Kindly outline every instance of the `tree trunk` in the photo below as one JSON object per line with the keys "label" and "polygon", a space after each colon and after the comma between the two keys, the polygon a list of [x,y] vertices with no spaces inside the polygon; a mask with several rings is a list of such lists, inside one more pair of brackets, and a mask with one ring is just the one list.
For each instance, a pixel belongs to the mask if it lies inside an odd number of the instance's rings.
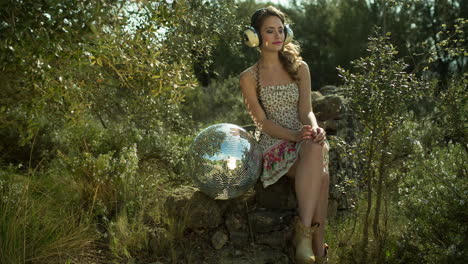
{"label": "tree trunk", "polygon": [[364,219],[363,233],[362,244],[362,249],[361,251],[363,255],[361,264],[362,263],[367,263],[367,258],[368,256],[367,251],[369,236],[369,219],[372,207],[372,183],[373,173],[371,170],[368,174],[367,183],[367,208],[366,213]]}
{"label": "tree trunk", "polygon": [[381,245],[382,247],[379,226],[381,206],[382,205],[383,187],[383,183],[385,179],[386,175],[386,166],[385,168],[386,162],[385,155],[388,143],[388,138],[384,134],[383,144],[380,149],[381,153],[379,161],[378,177],[377,188],[376,199],[376,203],[374,215],[373,230],[374,240],[378,245],[377,254],[378,254],[377,258],[380,262],[381,253],[382,249],[381,250]]}
{"label": "tree trunk", "polygon": [[369,219],[372,207],[372,180],[374,175],[372,167],[372,160],[373,160],[375,145],[374,147],[375,137],[373,133],[369,147],[367,164],[366,165],[365,175],[367,176],[366,180],[367,186],[367,208],[366,213],[364,219],[363,231],[363,235],[361,245],[361,252],[362,256],[361,263],[367,263],[367,256],[368,258],[367,249],[369,237]]}

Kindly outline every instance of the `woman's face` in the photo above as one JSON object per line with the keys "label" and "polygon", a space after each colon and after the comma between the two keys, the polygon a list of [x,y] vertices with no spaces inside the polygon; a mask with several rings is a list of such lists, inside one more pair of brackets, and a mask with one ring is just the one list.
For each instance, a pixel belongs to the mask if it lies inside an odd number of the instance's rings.
{"label": "woman's face", "polygon": [[263,22],[261,29],[261,34],[262,40],[261,49],[263,50],[276,51],[280,51],[282,48],[284,43],[285,37],[284,27],[281,19],[276,16],[268,16]]}

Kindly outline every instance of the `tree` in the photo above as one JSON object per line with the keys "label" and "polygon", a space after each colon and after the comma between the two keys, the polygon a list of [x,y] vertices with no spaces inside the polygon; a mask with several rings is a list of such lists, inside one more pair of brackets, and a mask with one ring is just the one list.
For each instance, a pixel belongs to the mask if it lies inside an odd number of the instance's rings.
{"label": "tree", "polygon": [[[373,235],[378,247],[377,261],[381,262],[384,237],[379,226],[383,195],[388,176],[389,154],[389,143],[391,135],[398,130],[398,126],[406,116],[408,107],[421,99],[428,87],[413,75],[405,72],[407,66],[401,59],[395,60],[396,48],[389,41],[389,35],[385,36],[375,35],[370,39],[368,48],[369,56],[353,61],[354,72],[349,71],[339,68],[340,74],[344,81],[344,92],[349,98],[353,113],[361,125],[356,134],[357,141],[355,145],[359,158],[362,162],[362,175],[366,188],[367,209],[363,221],[363,231],[361,248],[362,256],[361,263],[367,263],[367,249],[369,238],[369,230],[372,226]],[[374,201],[375,205],[372,225],[369,221]]]}
{"label": "tree", "polygon": [[186,89],[193,89],[197,82],[194,73],[194,66],[201,57],[209,56],[222,35],[234,34],[231,12],[234,1],[174,1],[170,3],[162,1],[151,2],[117,1],[86,1],[79,4],[58,1],[46,2],[10,0],[2,5],[0,13],[0,52],[1,100],[0,119],[2,123],[0,130],[3,160],[39,164],[41,160],[53,157],[56,149],[51,136],[60,132],[63,127],[74,124],[83,124],[96,121],[105,129],[112,129],[122,123],[126,129],[136,129],[145,135],[152,134],[169,135],[165,132],[178,132],[184,123],[178,109]]}

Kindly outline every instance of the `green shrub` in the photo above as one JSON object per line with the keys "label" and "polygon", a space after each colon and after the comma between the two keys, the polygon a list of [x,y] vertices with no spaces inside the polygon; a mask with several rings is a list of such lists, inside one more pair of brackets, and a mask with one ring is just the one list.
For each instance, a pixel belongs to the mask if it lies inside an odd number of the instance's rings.
{"label": "green shrub", "polygon": [[400,197],[399,205],[403,214],[409,220],[407,230],[399,244],[400,248],[398,254],[402,259],[401,263],[414,263],[418,260],[423,263],[464,263],[467,258],[467,238],[468,228],[466,224],[468,217],[466,206],[468,199],[468,184],[467,179],[468,168],[467,164],[468,154],[461,144],[449,144],[444,147],[438,147],[428,153],[423,152],[418,156],[406,161],[409,171],[405,176],[399,189]]}
{"label": "green shrub", "polygon": [[440,94],[440,97],[437,101],[436,108],[432,116],[438,127],[443,129],[439,135],[442,135],[441,143],[446,143],[450,141],[459,143],[463,145],[468,141],[468,129],[465,127],[468,122],[468,98],[466,95],[466,88],[468,85],[468,72],[460,76],[455,75],[451,78],[447,89]]}
{"label": "green shrub", "polygon": [[239,78],[235,76],[222,80],[214,80],[206,87],[201,87],[190,91],[187,96],[183,108],[184,112],[192,116],[194,120],[205,124],[224,123],[233,123],[241,126],[251,124],[251,120],[245,108],[241,94],[239,84]]}
{"label": "green shrub", "polygon": [[[377,32],[369,38],[368,50],[370,55],[351,62],[354,70],[350,71],[338,67],[339,74],[344,79],[343,91],[349,99],[349,105],[353,115],[359,124],[355,129],[356,141],[352,142],[356,158],[359,163],[361,172],[360,179],[363,185],[367,200],[367,211],[363,216],[362,241],[360,248],[361,255],[358,261],[362,263],[369,263],[369,256],[376,263],[383,262],[388,233],[383,228],[380,222],[385,221],[383,212],[386,208],[385,201],[388,191],[391,187],[389,178],[391,174],[391,169],[394,165],[391,157],[392,141],[392,135],[398,132],[401,123],[407,118],[410,106],[418,102],[430,88],[425,81],[418,78],[414,74],[406,72],[408,65],[401,59],[396,59],[397,52],[396,48],[390,41],[390,32],[383,35]],[[370,241],[370,234],[372,234],[372,241],[377,241],[374,257],[368,253],[374,253],[367,249]]]}

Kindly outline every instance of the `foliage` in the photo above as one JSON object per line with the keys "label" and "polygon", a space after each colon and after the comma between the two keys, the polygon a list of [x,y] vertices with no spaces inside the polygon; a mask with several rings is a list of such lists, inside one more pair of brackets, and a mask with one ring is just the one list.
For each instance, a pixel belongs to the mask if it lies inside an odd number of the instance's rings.
{"label": "foliage", "polygon": [[408,223],[407,231],[399,245],[398,253],[401,257],[400,263],[404,263],[420,261],[424,263],[464,263],[468,254],[466,251],[467,239],[466,235],[467,231],[466,223],[467,213],[465,209],[468,190],[467,180],[468,167],[466,163],[468,156],[465,148],[459,144],[449,144],[443,147],[436,147],[431,153],[419,152],[415,158],[406,160],[405,166],[408,170],[399,189],[400,199],[399,206],[407,219],[412,219]]}
{"label": "foliage", "polygon": [[[429,119],[423,121],[416,119],[413,114],[401,124],[399,128],[392,136],[390,140],[388,178],[386,182],[385,204],[380,230],[386,233],[386,242],[379,247],[374,241],[369,244],[370,257],[368,262],[389,263],[463,263],[466,258],[466,213],[464,209],[468,193],[466,181],[468,167],[466,161],[468,156],[464,145],[456,143],[442,143],[444,139],[438,137],[443,134],[443,130],[439,129],[434,130],[436,124]],[[367,200],[363,193],[359,194],[360,198],[355,210],[346,211],[342,217],[331,220],[327,232],[327,240],[332,248],[336,249],[330,260],[341,263],[354,263],[359,262],[360,256],[361,231],[365,222],[361,220],[366,215]],[[383,251],[383,257],[379,260],[375,259],[376,251]],[[427,138],[434,142],[424,142]],[[371,222],[375,215],[370,215]],[[376,206],[374,198],[372,206]]]}
{"label": "foliage", "polygon": [[[148,257],[149,235],[156,224],[167,225],[169,234],[163,250],[176,260],[178,254],[173,247],[184,234],[176,219],[168,219],[160,209],[162,196],[173,186],[189,182],[185,174],[185,154],[195,132],[207,124],[225,122],[245,125],[250,123],[238,89],[237,74],[254,62],[258,54],[240,43],[239,33],[253,11],[264,5],[251,1],[157,1],[107,0],[97,1],[53,1],[9,0],[0,4],[0,263],[72,263],[98,241],[120,262],[133,262],[141,256]],[[392,33],[392,46],[386,38],[372,37],[369,57],[355,61],[355,72],[341,71],[346,78],[349,96],[355,99],[355,113],[361,123],[361,148],[374,136],[374,160],[367,149],[353,152],[348,146],[343,146],[342,153],[351,153],[361,161],[372,161],[369,170],[380,174],[379,164],[386,164],[383,198],[385,221],[377,221],[381,237],[387,237],[385,244],[371,244],[370,249],[384,254],[383,261],[389,263],[417,262],[416,256],[427,262],[457,261],[464,257],[466,245],[463,204],[466,199],[466,95],[466,63],[465,54],[466,18],[466,1],[317,1],[308,1],[282,8],[292,19],[297,41],[303,46],[303,58],[311,65],[314,88],[339,82],[334,65],[350,66],[349,61],[364,55],[370,25],[378,24]],[[434,78],[432,87],[443,87],[435,93],[426,92],[426,117],[408,115],[407,110],[423,92],[417,78],[408,71]],[[364,223],[356,218],[342,224],[345,231],[364,228]],[[359,218],[365,214],[366,199],[358,203]],[[354,256],[359,252],[350,248],[335,256]],[[355,182],[345,181],[343,190],[356,190]],[[362,237],[350,231],[352,245]],[[378,143],[381,135],[389,136],[387,144]],[[369,178],[373,186],[378,186],[379,178]],[[397,57],[407,56],[408,67]],[[374,208],[380,203],[374,198],[370,206]],[[398,123],[411,116],[411,122]],[[443,226],[448,228],[446,233],[439,233]],[[377,212],[367,218],[375,220]]]}
{"label": "foliage", "polygon": [[466,127],[468,116],[468,105],[466,93],[466,88],[468,84],[468,75],[466,72],[462,77],[455,76],[449,81],[448,88],[440,94],[440,97],[436,104],[436,108],[432,116],[432,118],[438,125],[443,130],[440,136],[444,143],[452,142],[456,142],[465,146],[466,151],[466,142],[468,142],[468,132]]}
{"label": "foliage", "polygon": [[[164,181],[172,180],[174,184],[186,181],[183,176],[184,156],[194,130],[189,119],[181,115],[180,104],[184,99],[186,90],[196,86],[195,65],[202,70],[208,66],[200,64],[201,58],[209,57],[221,36],[231,35],[236,31],[232,16],[233,1],[133,1],[125,0],[85,1],[80,3],[57,1],[11,1],[0,3],[0,88],[2,95],[0,99],[0,162],[23,168],[24,177],[36,177],[48,174],[61,175],[64,185],[73,188],[73,202],[61,204],[65,210],[83,210],[85,217],[95,222],[117,257],[131,259],[145,247],[146,228],[143,216],[152,207],[160,194],[154,190]],[[11,245],[28,243],[35,240],[30,237],[13,236],[5,240]],[[8,221],[14,221],[10,216],[19,212],[11,206],[1,211]],[[21,259],[41,257],[40,252],[31,247],[30,255]],[[40,246],[53,247],[55,242],[52,238]],[[81,226],[69,225],[70,230],[80,231]],[[47,228],[56,228],[55,222],[50,222]],[[66,228],[57,239],[68,234]],[[7,189],[12,186],[12,182],[6,182]]]}
{"label": "foliage", "polygon": [[363,125],[362,129],[366,131],[379,132],[378,136],[389,133],[396,128],[396,126],[402,122],[405,115],[405,109],[414,102],[421,98],[426,91],[425,84],[417,80],[414,75],[404,72],[408,65],[401,60],[395,60],[395,56],[397,52],[394,46],[389,43],[389,33],[388,36],[379,36],[370,38],[368,50],[370,54],[368,57],[358,59],[352,62],[356,72],[352,73],[341,68],[338,69],[345,83],[344,88],[348,96],[351,100],[351,107],[356,117]]}
{"label": "foliage", "polygon": [[313,88],[318,90],[322,86],[330,84],[338,84],[336,65],[340,65],[346,68],[350,66],[350,61],[365,55],[367,41],[367,37],[371,34],[372,26],[376,24],[376,19],[366,1],[304,1],[303,6],[304,13],[297,17],[297,23],[294,29],[298,32],[297,37],[302,46],[304,59],[309,63],[312,74]]}
{"label": "foliage", "polygon": [[[336,65],[340,65],[344,68],[350,68],[350,61],[366,55],[367,38],[373,31],[373,26],[378,25],[381,29],[381,33],[392,32],[392,40],[398,52],[397,58],[403,58],[409,66],[408,70],[419,75],[429,73],[424,71],[430,56],[434,60],[428,68],[430,74],[437,75],[441,82],[442,90],[446,88],[446,82],[453,73],[462,74],[466,69],[466,62],[462,58],[450,55],[450,51],[437,47],[442,44],[453,48],[464,49],[467,30],[466,24],[459,22],[468,16],[466,1],[459,0],[451,1],[431,1],[409,0],[376,1],[354,0],[314,0],[310,1],[293,1],[289,6],[279,6],[291,19],[291,24],[296,39],[302,47],[302,55],[304,59],[310,66],[312,78],[312,87],[317,90],[325,85],[340,85],[340,79],[337,75]],[[207,76],[212,78],[221,79],[231,75],[238,75],[241,71],[254,63],[257,58],[255,50],[247,47],[239,42],[240,38],[227,38],[227,42],[219,42],[213,57],[213,64],[204,78],[204,86],[208,85]],[[259,4],[252,0],[239,2],[239,6],[235,13],[237,20],[236,24],[244,27],[250,24],[250,15],[258,8],[265,7],[266,3]],[[448,43],[444,42],[446,31],[454,38]]]}
{"label": "foliage", "polygon": [[191,91],[187,94],[187,100],[184,104],[184,110],[194,118],[197,122],[206,123],[231,123],[241,126],[250,124],[251,120],[246,111],[240,91],[238,77],[229,77],[228,79],[219,81],[213,80],[208,87],[201,87]]}
{"label": "foliage", "polygon": [[[425,83],[420,81],[413,75],[405,72],[407,65],[400,59],[395,61],[396,49],[389,41],[389,36],[380,36],[371,37],[368,48],[369,56],[353,61],[354,73],[337,68],[345,82],[343,88],[350,101],[350,107],[360,126],[356,132],[356,141],[355,145],[359,159],[362,163],[362,174],[363,182],[366,187],[367,197],[367,209],[364,219],[361,249],[363,253],[359,260],[363,263],[367,262],[367,249],[370,224],[369,219],[373,207],[374,212],[372,228],[374,239],[378,244],[376,252],[377,261],[382,258],[383,243],[386,239],[386,233],[380,229],[380,215],[382,208],[382,200],[387,187],[390,161],[389,156],[391,135],[397,131],[398,127],[407,115],[409,106],[420,100],[428,87]],[[373,199],[375,191],[375,206]]]}
{"label": "foliage", "polygon": [[241,39],[242,31],[246,29],[247,26],[250,26],[250,18],[247,14],[251,14],[256,10],[265,6],[265,4],[257,3],[253,0],[246,1],[240,1],[232,12],[234,21],[232,30],[235,30],[233,34],[225,35],[220,40],[216,46],[211,57],[209,59],[211,64],[207,72],[201,77],[199,73],[197,76],[203,86],[209,86],[211,79],[215,79],[221,81],[230,78],[230,76],[238,76],[240,72],[254,64],[259,57],[259,52],[255,49],[246,46]]}
{"label": "foliage", "polygon": [[[181,130],[185,122],[178,112],[178,104],[183,98],[183,90],[195,84],[192,65],[200,54],[209,55],[219,36],[221,29],[228,31],[230,12],[223,13],[225,19],[221,19],[215,11],[233,4],[225,2],[184,1],[172,4],[125,1],[113,1],[76,5],[69,3],[34,4],[27,12],[21,12],[29,3],[21,1],[13,1],[0,15],[5,20],[0,29],[2,37],[1,68],[5,80],[2,84],[2,90],[1,129],[2,136],[7,139],[2,145],[5,160],[22,159],[27,161],[32,155],[37,163],[40,157],[48,158],[55,153],[50,147],[48,135],[55,134],[66,123],[83,123],[99,121],[105,129],[115,123],[123,123],[127,127],[139,129],[143,134],[158,128],[161,135]],[[144,18],[134,29],[130,27],[132,17],[128,14],[129,10],[136,10],[137,15]],[[17,147],[29,145],[23,153],[17,153]],[[32,142],[35,137],[35,153]],[[181,15],[188,19],[180,20]],[[214,24],[208,21],[219,21]]]}

